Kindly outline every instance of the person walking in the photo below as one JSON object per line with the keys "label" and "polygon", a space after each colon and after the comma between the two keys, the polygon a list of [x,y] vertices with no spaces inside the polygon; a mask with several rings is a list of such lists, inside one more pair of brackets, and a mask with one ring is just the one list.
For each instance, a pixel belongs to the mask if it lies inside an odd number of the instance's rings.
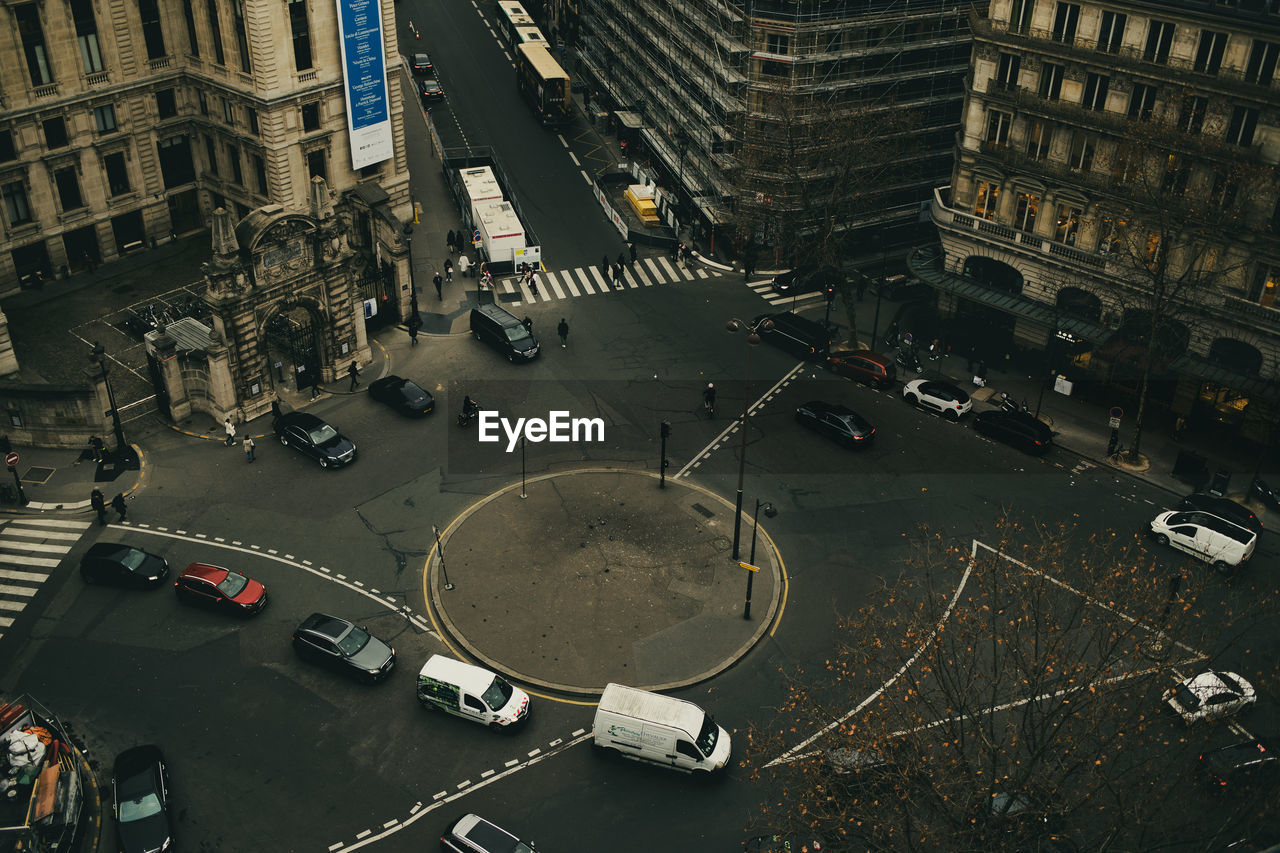
{"label": "person walking", "polygon": [[447,248],[449,253],[451,254],[455,251],[457,239],[454,231],[450,229],[447,234]]}
{"label": "person walking", "polygon": [[979,359],[978,366],[976,370],[975,377],[976,379],[975,384],[981,387],[985,387],[988,369],[984,359]]}
{"label": "person walking", "polygon": [[607,280],[610,280],[610,264],[607,255],[603,255],[600,268],[602,276]]}
{"label": "person walking", "polygon": [[99,524],[104,526],[107,522],[106,517],[106,504],[104,495],[99,489],[94,488],[91,493],[91,505],[93,509],[97,514]]}
{"label": "person walking", "polygon": [[557,327],[557,333],[561,340],[563,349],[567,346],[567,339],[569,332],[569,327],[565,318],[562,317]]}
{"label": "person walking", "polygon": [[127,513],[127,505],[123,493],[119,493],[112,499],[111,504],[112,509],[119,515],[118,522],[125,522]]}
{"label": "person walking", "polygon": [[444,262],[445,280],[448,283],[452,283],[453,265],[452,259],[446,258]]}
{"label": "person walking", "polygon": [[637,260],[637,251],[633,241],[628,241],[626,244],[629,252],[630,263],[633,267]]}
{"label": "person walking", "polygon": [[252,436],[247,436],[243,442],[247,463],[252,463],[255,458],[255,443],[253,440]]}
{"label": "person walking", "polygon": [[527,314],[521,322],[528,332],[531,333],[533,322],[531,318]]}
{"label": "person walking", "polygon": [[616,264],[621,271],[626,265],[626,257],[623,252],[620,252],[616,260]]}
{"label": "person walking", "polygon": [[279,399],[277,398],[272,401],[271,408],[271,413],[273,424],[279,420],[283,416],[283,411]]}
{"label": "person walking", "polygon": [[625,264],[620,254],[619,259],[614,266],[614,277],[615,283],[618,289],[622,289],[625,283],[624,274]]}
{"label": "person walking", "polygon": [[461,253],[458,262],[459,275],[465,278],[468,274],[468,269],[470,265],[469,259],[465,253]]}
{"label": "person walking", "polygon": [[226,435],[225,442],[226,446],[234,446],[235,444],[236,428],[228,415],[224,421],[224,431]]}
{"label": "person walking", "polygon": [[94,435],[88,440],[91,450],[93,461],[98,462],[103,462],[104,441],[98,436]]}
{"label": "person walking", "polygon": [[532,294],[535,299],[539,297],[537,278],[537,270],[530,266],[527,276],[527,284]]}
{"label": "person walking", "polygon": [[358,383],[359,375],[359,370],[354,359],[350,362],[347,374],[350,378],[350,382],[349,391],[354,391]]}
{"label": "person walking", "polygon": [[677,241],[673,241],[669,247],[669,259],[674,262],[678,260],[679,250],[680,245]]}
{"label": "person walking", "polygon": [[432,280],[436,290],[438,301],[442,299],[442,288],[443,278],[437,270]]}
{"label": "person walking", "polygon": [[418,332],[422,324],[420,317],[416,314],[410,318],[407,324],[407,328],[411,343],[411,348],[416,346],[417,340]]}

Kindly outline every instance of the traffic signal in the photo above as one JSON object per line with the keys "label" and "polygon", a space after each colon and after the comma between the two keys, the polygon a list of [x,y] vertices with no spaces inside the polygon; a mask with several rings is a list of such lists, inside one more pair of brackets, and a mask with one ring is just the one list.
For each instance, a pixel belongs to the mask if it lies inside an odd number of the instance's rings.
{"label": "traffic signal", "polygon": [[660,428],[661,432],[660,433],[663,440],[671,436],[671,424],[667,421],[662,421]]}

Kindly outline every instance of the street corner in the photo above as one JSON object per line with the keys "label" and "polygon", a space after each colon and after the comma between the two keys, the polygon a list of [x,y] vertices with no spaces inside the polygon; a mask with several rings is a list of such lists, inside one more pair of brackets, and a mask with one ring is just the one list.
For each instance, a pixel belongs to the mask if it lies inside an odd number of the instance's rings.
{"label": "street corner", "polygon": [[[46,450],[23,456],[27,461],[26,470],[20,477],[13,466],[11,470],[20,488],[5,498],[15,504],[14,513],[41,513],[84,510],[90,506],[92,492],[96,489],[130,495],[143,488],[149,474],[147,453],[137,445],[127,445],[123,451],[99,450],[100,456],[96,461],[89,450],[72,457],[74,450],[54,451]],[[135,476],[129,477],[129,472],[136,472]]]}
{"label": "street corner", "polygon": [[512,485],[478,501],[441,533],[440,545],[427,564],[424,586],[428,607],[443,627],[442,634],[479,660],[517,680],[569,695],[595,695],[611,680],[652,689],[670,689],[709,679],[747,654],[781,617],[786,587],[782,562],[766,533],[753,538],[750,517],[742,520],[741,540],[755,543],[757,571],[748,570],[745,544],[740,561],[733,558],[734,507],[731,501],[704,489],[637,470],[587,469],[552,474]]}

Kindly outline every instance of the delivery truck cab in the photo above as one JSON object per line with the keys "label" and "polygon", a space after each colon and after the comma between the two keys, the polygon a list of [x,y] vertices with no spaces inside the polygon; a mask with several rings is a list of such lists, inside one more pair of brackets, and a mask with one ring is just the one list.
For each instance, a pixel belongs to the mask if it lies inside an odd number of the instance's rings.
{"label": "delivery truck cab", "polygon": [[668,696],[610,682],[604,690],[594,718],[592,730],[594,747],[618,750],[623,756],[688,771],[710,772],[726,767],[730,754],[730,736],[711,716],[694,703]]}
{"label": "delivery truck cab", "polygon": [[525,721],[528,716],[530,701],[527,694],[498,675],[483,668],[439,655],[433,655],[421,668],[418,679],[417,697],[424,706],[441,710],[480,723],[497,728],[505,728]]}

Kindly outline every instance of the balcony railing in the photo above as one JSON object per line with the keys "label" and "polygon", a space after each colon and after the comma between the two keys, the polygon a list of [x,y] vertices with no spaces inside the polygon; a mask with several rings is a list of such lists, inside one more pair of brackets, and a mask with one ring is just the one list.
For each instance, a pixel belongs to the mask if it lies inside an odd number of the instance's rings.
{"label": "balcony railing", "polygon": [[58,92],[58,85],[55,83],[45,85],[34,88],[32,94],[35,99],[42,99],[57,96]]}
{"label": "balcony railing", "polygon": [[964,229],[980,233],[987,239],[1015,245],[1024,250],[1100,270],[1105,269],[1106,256],[1082,251],[1072,246],[1002,224],[983,219],[946,206],[942,196],[942,188],[935,188],[934,194],[933,215],[936,223],[944,226],[948,225],[955,230]]}
{"label": "balcony railing", "polygon": [[110,76],[108,72],[103,71],[89,74],[85,76],[85,81],[87,85],[92,86],[104,85],[110,82]]}

